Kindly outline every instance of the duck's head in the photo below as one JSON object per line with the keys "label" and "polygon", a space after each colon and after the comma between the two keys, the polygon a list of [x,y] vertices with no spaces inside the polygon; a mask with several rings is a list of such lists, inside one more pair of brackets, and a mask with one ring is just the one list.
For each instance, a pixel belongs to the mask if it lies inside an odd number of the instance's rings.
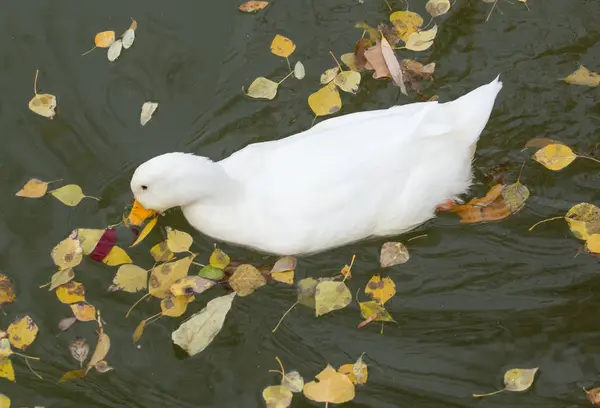
{"label": "duck's head", "polygon": [[162,212],[174,207],[185,206],[201,200],[214,193],[212,189],[216,180],[220,179],[220,167],[208,158],[186,153],[167,153],[153,158],[141,164],[135,171],[132,177],[130,185],[136,200],[140,202],[146,209]]}

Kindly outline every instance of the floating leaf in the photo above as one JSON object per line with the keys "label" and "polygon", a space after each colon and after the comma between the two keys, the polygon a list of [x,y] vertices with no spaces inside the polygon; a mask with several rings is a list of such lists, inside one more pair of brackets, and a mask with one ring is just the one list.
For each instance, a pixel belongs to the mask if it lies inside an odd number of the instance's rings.
{"label": "floating leaf", "polygon": [[12,323],[9,326],[7,330],[9,340],[12,346],[19,349],[24,350],[33,343],[38,333],[39,329],[37,325],[32,318],[27,315],[17,319]]}
{"label": "floating leaf", "polygon": [[410,50],[415,51],[422,51],[426,50],[431,47],[436,36],[438,31],[437,25],[434,25],[432,29],[417,32],[413,32],[409,37],[406,43],[405,47]]}
{"label": "floating leaf", "polygon": [[294,76],[298,79],[300,80],[304,78],[305,76],[305,69],[303,64],[299,61],[297,61],[294,67]]}
{"label": "floating leaf", "polygon": [[434,62],[424,65],[417,61],[410,59],[403,59],[401,62],[404,71],[406,71],[411,74],[421,77],[425,79],[431,79],[435,71],[436,63]]}
{"label": "floating leaf", "polygon": [[317,284],[315,291],[315,305],[316,317],[318,317],[329,312],[341,309],[347,306],[352,301],[352,296],[345,283],[333,281],[322,281]]}
{"label": "floating leaf", "polygon": [[232,289],[240,296],[246,296],[254,292],[258,288],[265,285],[266,281],[263,275],[253,266],[249,264],[243,264],[238,266],[232,275],[229,279],[229,283]]}
{"label": "floating leaf", "polygon": [[80,362],[80,367],[82,367],[85,360],[86,360],[90,350],[90,346],[84,338],[78,337],[72,341],[69,345],[69,350],[71,355],[75,360]]}
{"label": "floating leaf", "polygon": [[316,116],[324,116],[338,112],[342,106],[342,102],[336,86],[330,83],[309,96],[308,99],[308,104]]}
{"label": "floating leaf", "polygon": [[0,394],[0,408],[10,408],[11,402],[10,398],[5,395],[1,393]]}
{"label": "floating leaf", "polygon": [[61,269],[52,276],[51,280],[51,284],[49,290],[50,291],[54,290],[58,286],[65,284],[71,281],[75,276],[74,272],[72,268],[65,269]]}
{"label": "floating leaf", "polygon": [[185,232],[176,230],[170,227],[166,227],[167,235],[167,246],[173,253],[188,252],[193,242],[192,236]]}
{"label": "floating leaf", "polygon": [[122,38],[122,44],[124,49],[129,49],[132,45],[135,39],[135,31],[137,27],[137,22],[133,19],[132,23],[128,29],[123,33]]}
{"label": "floating leaf", "polygon": [[293,284],[294,274],[294,269],[296,268],[297,262],[296,258],[291,256],[286,256],[281,258],[276,262],[271,271],[271,277],[275,280],[280,282],[289,284]]}
{"label": "floating leaf", "polygon": [[360,70],[357,63],[356,57],[354,53],[346,53],[341,55],[340,60],[350,69],[357,72]]}
{"label": "floating leaf", "polygon": [[509,185],[505,186],[502,191],[502,197],[505,204],[513,214],[517,212],[524,206],[525,202],[530,196],[530,192],[528,188],[524,185],[517,181],[516,183]]}
{"label": "floating leaf", "polygon": [[171,285],[170,292],[175,296],[181,296],[185,295],[187,296],[195,294],[200,294],[214,286],[216,282],[204,278],[199,276],[187,276],[180,279]]}
{"label": "floating leaf", "polygon": [[298,302],[307,306],[314,309],[315,307],[315,296],[316,288],[318,281],[311,277],[300,280],[297,284],[297,292]]}
{"label": "floating leaf", "polygon": [[597,87],[600,83],[600,76],[598,73],[590,71],[581,64],[578,69],[563,79],[566,82],[572,84],[593,87]]}
{"label": "floating leaf", "polygon": [[278,34],[274,38],[270,47],[272,53],[278,56],[285,58],[289,57],[295,50],[296,46],[291,40]]}
{"label": "floating leaf", "polygon": [[199,312],[195,314],[179,326],[179,328],[172,333],[172,338],[173,342],[183,349],[191,356],[203,351],[212,341],[222,328],[226,316],[231,307],[234,298],[237,294],[233,292],[227,295],[216,298],[207,303],[206,307]]}
{"label": "floating leaf", "polygon": [[534,159],[547,168],[555,171],[560,170],[566,167],[575,160],[577,156],[568,146],[561,144],[550,144],[537,151],[534,155]]}
{"label": "floating leaf", "polygon": [[367,366],[362,359],[362,354],[357,361],[353,364],[345,364],[339,367],[338,372],[346,375],[351,380],[353,384],[366,384],[368,377],[368,370]]}
{"label": "floating leaf", "polygon": [[262,393],[262,396],[266,403],[266,406],[270,408],[286,408],[290,406],[293,395],[291,391],[286,387],[282,385],[273,385],[265,388]]}
{"label": "floating leaf", "polygon": [[83,322],[88,321],[96,321],[96,308],[92,305],[85,303],[81,302],[79,303],[75,303],[70,305],[74,315],[78,320]]}
{"label": "floating leaf", "polygon": [[81,369],[70,371],[66,373],[59,379],[59,383],[60,383],[84,377],[86,375],[87,371],[84,367],[83,369]]}
{"label": "floating leaf", "polygon": [[578,239],[587,240],[590,235],[600,233],[600,209],[594,205],[589,203],[579,203],[572,207],[567,213],[565,217],[571,231]]}
{"label": "floating leaf", "polygon": [[371,66],[375,71],[373,78],[375,79],[387,77],[390,77],[391,75],[382,52],[382,47],[380,42],[378,44],[368,49],[364,52],[364,56],[366,60]]}
{"label": "floating leaf", "polygon": [[92,253],[96,247],[100,240],[106,232],[104,229],[83,229],[81,228],[76,230],[76,238],[79,242],[82,249],[84,255],[88,255]]}
{"label": "floating leaf", "polygon": [[166,241],[162,241],[151,248],[150,253],[153,258],[156,262],[163,262],[171,260],[176,257],[168,248]]}
{"label": "floating leaf", "polygon": [[9,277],[3,274],[0,274],[0,307],[5,304],[9,303],[13,303],[16,299],[16,295],[14,289],[14,287]]}
{"label": "floating leaf", "polygon": [[186,310],[189,298],[186,294],[181,296],[169,296],[161,300],[161,310],[163,315],[173,317],[178,317],[184,314]]}
{"label": "floating leaf", "polygon": [[[30,101],[28,105],[29,109],[38,115],[52,119],[56,115],[55,109],[57,105],[57,100],[55,96],[51,94],[41,94],[35,93],[35,95]],[[37,72],[36,74],[36,80],[37,78]]]}
{"label": "floating leaf", "polygon": [[594,388],[590,390],[586,390],[584,387],[584,390],[586,393],[587,398],[591,403],[596,405],[600,405],[600,388]]}
{"label": "floating leaf", "polygon": [[600,234],[591,234],[586,241],[585,245],[587,250],[590,252],[595,253],[600,253]]}
{"label": "floating leaf", "polygon": [[361,80],[361,76],[358,72],[354,71],[343,71],[337,75],[334,79],[334,83],[341,89],[346,92],[351,93],[357,93],[359,85]]}
{"label": "floating leaf", "polygon": [[401,243],[397,242],[387,242],[382,245],[380,253],[380,266],[385,268],[405,263],[409,260],[410,256],[409,252],[405,245]]}
{"label": "floating leaf", "polygon": [[144,239],[147,237],[147,236],[152,230],[156,225],[158,221],[158,217],[155,217],[149,221],[143,229],[140,234],[135,241],[130,247],[136,246],[138,244]]}
{"label": "floating leaf", "polygon": [[145,328],[146,322],[146,320],[142,320],[135,330],[132,337],[133,343],[135,343],[139,341],[143,334]]}
{"label": "floating leaf", "polygon": [[55,190],[50,191],[49,194],[53,195],[57,199],[63,203],[68,206],[75,206],[80,203],[81,200],[86,197],[83,192],[80,186],[74,184],[70,184],[59,188]]}
{"label": "floating leaf", "polygon": [[401,67],[394,51],[384,36],[382,36],[381,41],[381,51],[385,62],[387,66],[391,76],[397,86],[400,87],[401,92],[405,95],[408,95],[405,87],[404,80]]}
{"label": "floating leaf", "polygon": [[504,376],[504,389],[494,392],[486,394],[473,394],[473,397],[483,397],[495,394],[502,391],[506,391],[519,392],[524,391],[530,388],[534,381],[535,375],[539,368],[525,369],[515,368],[507,371]]}
{"label": "floating leaf", "polygon": [[503,219],[511,215],[511,212],[502,197],[502,192],[505,186],[501,184],[495,184],[484,197],[478,198],[474,198],[464,205],[451,205],[448,211],[457,213],[461,218],[461,223],[471,223],[495,221]]}
{"label": "floating leaf", "polygon": [[109,253],[101,261],[110,266],[116,266],[124,264],[129,264],[133,262],[127,253],[121,248],[117,246],[113,246]]}
{"label": "floating leaf", "polygon": [[[395,322],[391,315],[386,310],[383,305],[377,302],[373,301],[368,301],[366,302],[359,302],[360,309],[362,317],[368,322],[374,321],[391,322]],[[364,326],[365,322],[358,326],[360,327]]]}
{"label": "floating leaf", "polygon": [[326,84],[330,83],[338,74],[340,70],[340,68],[336,66],[336,67],[328,69],[320,76],[320,83],[325,85]]}
{"label": "floating leaf", "polygon": [[263,77],[257,77],[252,83],[248,89],[247,96],[254,98],[259,98],[271,100],[275,98],[279,84],[267,78]]}
{"label": "floating leaf", "polygon": [[22,189],[18,191],[15,195],[17,196],[31,198],[38,198],[42,197],[46,194],[48,187],[48,182],[44,182],[38,179],[31,179],[24,185]]}
{"label": "floating leaf", "polygon": [[108,335],[101,331],[99,335],[99,339],[93,354],[88,364],[87,368],[88,372],[90,368],[96,365],[100,361],[104,360],[110,349],[111,342]]}
{"label": "floating leaf", "polygon": [[127,264],[120,266],[113,280],[113,284],[109,287],[109,291],[114,291],[121,290],[127,292],[133,293],[147,289],[148,275],[148,271],[134,264]]}
{"label": "floating leaf", "polygon": [[64,269],[73,268],[80,264],[83,258],[83,251],[78,240],[71,235],[62,241],[53,248],[51,252],[51,256],[54,262],[59,268]]}
{"label": "floating leaf", "polygon": [[126,224],[134,226],[140,226],[147,218],[154,217],[158,213],[153,210],[149,210],[143,207],[143,206],[138,200],[134,200],[132,207],[129,214],[126,218]]}
{"label": "floating leaf", "polygon": [[104,360],[101,361],[95,364],[95,369],[100,373],[105,373],[114,369],[113,367],[109,366],[107,362]]}
{"label": "floating leaf", "polygon": [[58,327],[60,331],[65,331],[72,327],[77,321],[76,317],[73,316],[71,317],[64,318],[59,322]]}
{"label": "floating leaf", "polygon": [[230,263],[230,257],[224,252],[220,248],[215,248],[211,254],[209,260],[210,266],[220,269],[224,270]]}
{"label": "floating leaf", "polygon": [[114,62],[120,55],[123,47],[123,44],[121,39],[117,39],[119,40],[114,41],[110,46],[107,53],[107,57],[110,62]]}
{"label": "floating leaf", "polygon": [[426,3],[425,7],[428,13],[433,17],[437,17],[447,13],[450,9],[451,5],[449,0],[430,0]]}
{"label": "floating leaf", "polygon": [[392,279],[388,277],[382,279],[379,275],[374,275],[369,281],[366,286],[365,291],[366,294],[371,296],[373,300],[381,304],[383,304],[393,297],[396,293],[395,286],[396,286]]}
{"label": "floating leaf", "polygon": [[256,1],[252,0],[244,3],[239,6],[239,10],[246,12],[256,12],[265,8],[269,3],[266,1]]}
{"label": "floating leaf", "polygon": [[105,32],[100,32],[95,35],[94,42],[96,47],[101,48],[107,48],[111,46],[111,45],[115,40],[115,32],[113,31],[103,31]]}
{"label": "floating leaf", "polygon": [[65,304],[70,304],[85,301],[85,290],[84,285],[80,283],[75,281],[72,281],[60,286],[56,289],[56,294],[59,300],[60,301]]}
{"label": "floating leaf", "polygon": [[282,380],[282,385],[294,393],[298,393],[303,391],[304,385],[304,380],[302,376],[296,371],[285,373]]}
{"label": "floating leaf", "polygon": [[208,266],[203,267],[198,273],[199,276],[205,278],[217,281],[218,280],[222,279],[225,275],[224,271],[222,269],[216,268],[210,265],[206,265]]}
{"label": "floating leaf", "polygon": [[323,371],[316,375],[318,382],[314,381],[305,384],[304,389],[304,395],[308,398],[316,402],[333,403],[340,404],[352,400],[355,396],[355,389],[354,385],[346,375],[336,372],[330,364]]}
{"label": "floating leaf", "polygon": [[2,359],[4,360],[0,360],[0,378],[5,378],[13,382],[15,382],[15,376],[14,369],[12,363],[10,359]]}
{"label": "floating leaf", "polygon": [[402,41],[407,42],[410,35],[417,32],[422,25],[424,21],[422,17],[418,14],[413,12],[407,11],[396,11],[390,15],[390,20],[393,24],[396,29],[398,35]]}
{"label": "floating leaf", "polygon": [[144,126],[149,122],[157,108],[158,108],[158,103],[156,102],[147,101],[142,105],[140,117],[140,123],[143,127]]}
{"label": "floating leaf", "polygon": [[171,285],[183,277],[187,276],[189,268],[195,256],[193,255],[178,260],[165,263],[157,266],[153,268],[150,274],[149,285],[149,293],[153,296],[161,299],[168,296]]}
{"label": "floating leaf", "polygon": [[279,282],[285,283],[291,285],[293,284],[294,276],[294,272],[292,269],[291,271],[281,272],[277,272],[271,273],[271,277],[275,280]]}
{"label": "floating leaf", "polygon": [[13,354],[14,354],[11,349],[11,345],[9,340],[7,338],[3,338],[1,339],[0,340],[0,360],[2,360],[8,358]]}

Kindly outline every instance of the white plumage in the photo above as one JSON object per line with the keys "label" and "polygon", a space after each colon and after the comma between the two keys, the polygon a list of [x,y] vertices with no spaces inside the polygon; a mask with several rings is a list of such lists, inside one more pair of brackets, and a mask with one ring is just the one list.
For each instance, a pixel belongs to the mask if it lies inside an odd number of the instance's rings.
{"label": "white plumage", "polygon": [[252,144],[218,162],[199,156],[182,153],[169,153],[152,158],[137,168],[130,184],[137,200],[146,208],[161,211],[180,205],[186,218],[196,229],[216,239],[278,255],[295,255],[317,252],[375,236],[396,235],[410,230],[434,217],[436,206],[467,191],[471,183],[471,163],[475,145],[488,120],[502,83],[497,79],[449,103],[425,102],[392,107],[388,109],[355,113],[326,120],[308,130],[281,140]]}

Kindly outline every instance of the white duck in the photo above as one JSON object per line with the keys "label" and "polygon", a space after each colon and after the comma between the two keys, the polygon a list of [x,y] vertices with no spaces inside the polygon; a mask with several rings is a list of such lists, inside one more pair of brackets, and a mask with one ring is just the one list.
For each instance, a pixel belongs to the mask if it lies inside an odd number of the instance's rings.
{"label": "white duck", "polygon": [[490,116],[496,97],[503,85],[498,78],[449,103],[425,102],[408,104],[387,109],[355,113],[323,121],[308,130],[281,140],[252,144],[218,162],[199,156],[183,153],[168,153],[153,158],[137,167],[131,181],[131,188],[137,200],[146,208],[161,212],[179,205],[189,223],[204,234],[219,240],[278,255],[298,255],[318,252],[371,237],[396,235],[409,231],[435,216],[436,206],[468,191],[472,178],[471,165],[476,143]]}

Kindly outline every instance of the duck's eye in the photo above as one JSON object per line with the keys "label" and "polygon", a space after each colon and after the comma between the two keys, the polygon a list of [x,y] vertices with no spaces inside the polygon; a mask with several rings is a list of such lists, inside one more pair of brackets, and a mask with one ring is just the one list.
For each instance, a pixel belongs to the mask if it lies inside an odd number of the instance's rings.
{"label": "duck's eye", "polygon": [[144,190],[147,190],[148,188],[148,186],[147,185],[143,185],[140,187]]}

